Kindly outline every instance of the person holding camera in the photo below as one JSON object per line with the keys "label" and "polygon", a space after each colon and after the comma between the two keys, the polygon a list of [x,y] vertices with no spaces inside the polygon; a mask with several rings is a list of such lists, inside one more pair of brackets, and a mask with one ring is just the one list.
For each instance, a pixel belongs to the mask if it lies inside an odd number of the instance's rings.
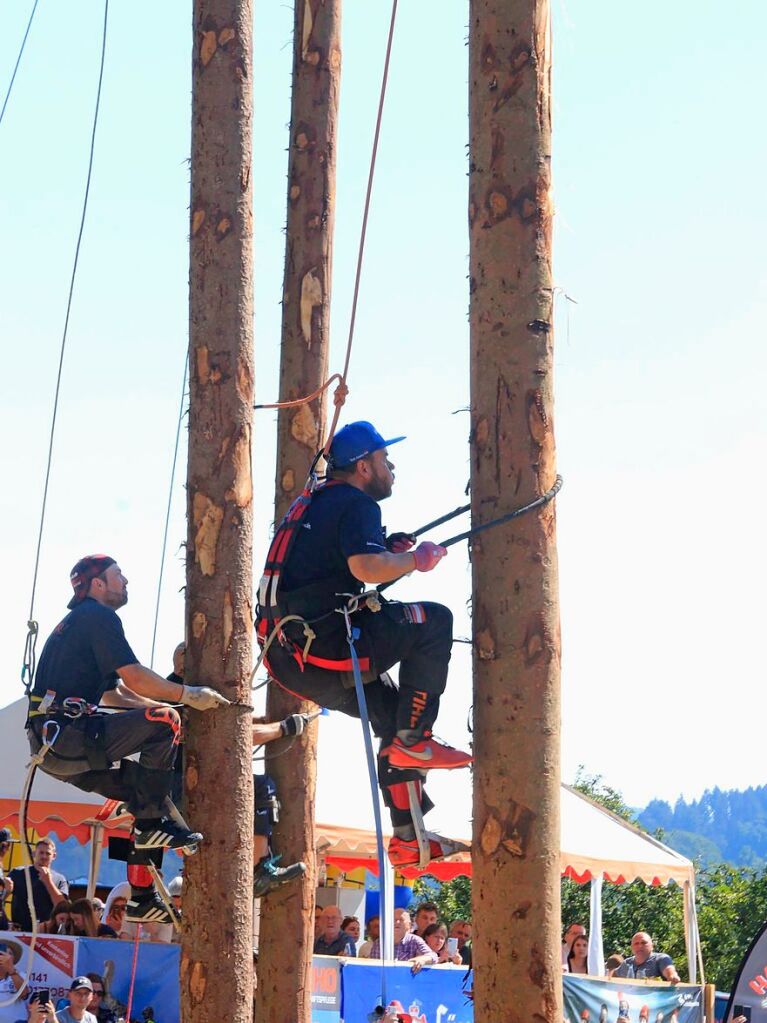
{"label": "person holding camera", "polygon": [[21,947],[14,942],[13,944],[7,943],[0,943],[0,1002],[6,1001],[22,990],[27,983],[26,978],[16,967],[21,955]]}
{"label": "person holding camera", "polygon": [[46,989],[32,992],[27,1005],[27,1014],[26,1019],[18,1019],[14,1023],[60,1023],[59,1017],[57,1016],[54,1005],[50,997],[50,991]]}

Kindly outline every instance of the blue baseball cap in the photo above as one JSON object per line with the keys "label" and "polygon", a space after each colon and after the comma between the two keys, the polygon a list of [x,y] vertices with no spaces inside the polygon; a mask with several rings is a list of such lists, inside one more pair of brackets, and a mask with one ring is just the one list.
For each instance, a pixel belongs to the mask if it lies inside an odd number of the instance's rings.
{"label": "blue baseball cap", "polygon": [[378,450],[403,440],[405,436],[386,439],[368,421],[358,421],[346,425],[335,434],[329,452],[327,461],[329,469],[343,468],[352,464]]}

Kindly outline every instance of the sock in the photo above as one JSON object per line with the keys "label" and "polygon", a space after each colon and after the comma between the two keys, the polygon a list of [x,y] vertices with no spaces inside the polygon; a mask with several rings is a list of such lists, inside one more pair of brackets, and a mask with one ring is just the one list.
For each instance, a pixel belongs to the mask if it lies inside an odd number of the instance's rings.
{"label": "sock", "polygon": [[142,891],[153,886],[153,881],[151,873],[145,865],[137,864],[129,864],[127,867],[127,878],[131,886],[131,892],[135,895],[136,891]]}
{"label": "sock", "polygon": [[409,746],[413,746],[424,738],[423,734],[419,730],[403,729],[396,732],[397,736],[404,745]]}
{"label": "sock", "polygon": [[392,830],[395,836],[405,841],[413,841],[415,838],[415,828],[410,824],[406,825],[394,826]]}
{"label": "sock", "polygon": [[161,818],[154,817],[156,818],[141,818],[143,819],[136,818],[135,823],[135,830],[142,831],[157,827],[161,824]]}

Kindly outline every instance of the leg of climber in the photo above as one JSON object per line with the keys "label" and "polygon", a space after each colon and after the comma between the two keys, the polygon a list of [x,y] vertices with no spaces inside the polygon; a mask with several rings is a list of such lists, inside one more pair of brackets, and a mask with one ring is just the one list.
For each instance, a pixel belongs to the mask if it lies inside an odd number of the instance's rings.
{"label": "leg of climber", "polygon": [[440,698],[445,689],[452,646],[453,619],[450,610],[442,605],[433,603],[404,604],[396,602],[386,602],[379,613],[365,613],[362,626],[365,637],[370,644],[376,668],[382,672],[399,662],[399,694],[395,724],[396,734],[386,751],[392,767],[417,770],[450,769],[466,766],[472,762],[471,755],[441,743],[433,738],[431,731],[438,714]]}
{"label": "leg of climber", "polygon": [[268,775],[254,775],[254,875],[253,892],[254,898],[262,898],[275,889],[303,875],[306,870],[305,864],[301,861],[285,866],[278,865],[282,855],[275,855],[271,847],[272,826],[277,822],[279,805],[274,780]]}

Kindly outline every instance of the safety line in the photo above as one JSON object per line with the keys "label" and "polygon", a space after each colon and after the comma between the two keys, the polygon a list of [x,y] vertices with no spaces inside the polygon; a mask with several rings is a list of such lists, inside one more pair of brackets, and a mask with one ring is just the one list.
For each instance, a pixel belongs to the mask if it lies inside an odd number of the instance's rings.
{"label": "safety line", "polygon": [[390,64],[397,10],[399,0],[392,0],[392,7],[376,121],[359,242],[349,327],[343,370],[341,374],[335,373],[312,394],[296,399],[272,403],[253,405],[256,410],[289,408],[309,403],[327,390],[334,380],[339,380],[334,396],[334,411],[329,431],[321,454],[327,456],[348,391],[347,380],[354,337],[364,255],[365,244],[382,121]]}
{"label": "safety line", "polygon": [[348,610],[344,614],[347,631],[347,637],[352,663],[354,681],[361,721],[374,814],[377,854],[379,865],[379,923],[380,927],[379,944],[381,967],[381,1002],[384,1009],[387,1003],[386,992],[386,952],[388,928],[389,924],[385,910],[387,882],[385,852],[383,842],[383,829],[378,788],[376,777],[376,760],[373,748],[366,699],[355,642],[360,637],[360,629],[351,625]]}
{"label": "safety line", "polygon": [[[104,12],[99,73],[91,135],[87,175],[80,222],[71,275],[61,344],[50,431],[40,521],[36,549],[28,624],[28,648],[31,635],[36,636],[37,626],[34,620],[34,607],[51,469],[56,425],[65,351],[75,283],[88,205],[95,149],[95,140],[99,114],[105,59],[108,21],[109,0],[104,0]],[[28,665],[26,661],[21,673],[27,689],[31,687],[32,677],[25,671],[30,665],[34,670],[34,664]],[[31,650],[30,662],[34,662],[34,650]]]}
{"label": "safety line", "polygon": [[184,361],[184,370],[173,458],[170,479],[161,553],[154,621],[153,628],[150,659],[150,668],[154,668],[154,662],[156,643],[166,552],[175,476],[182,424],[184,416],[184,407],[187,384],[189,359],[185,352]]}
{"label": "safety line", "polygon": [[[388,78],[397,10],[398,0],[393,0],[376,122],[360,236],[347,344],[343,371],[341,377],[345,387],[349,368],[354,335],[366,236],[372,192]],[[323,450],[324,455],[328,454],[344,401],[336,402],[332,421]]]}
{"label": "safety line", "polygon": [[34,0],[34,2],[16,61],[0,112],[0,124],[2,122],[14,83],[19,66],[23,55],[27,40],[38,4],[40,0]]}

